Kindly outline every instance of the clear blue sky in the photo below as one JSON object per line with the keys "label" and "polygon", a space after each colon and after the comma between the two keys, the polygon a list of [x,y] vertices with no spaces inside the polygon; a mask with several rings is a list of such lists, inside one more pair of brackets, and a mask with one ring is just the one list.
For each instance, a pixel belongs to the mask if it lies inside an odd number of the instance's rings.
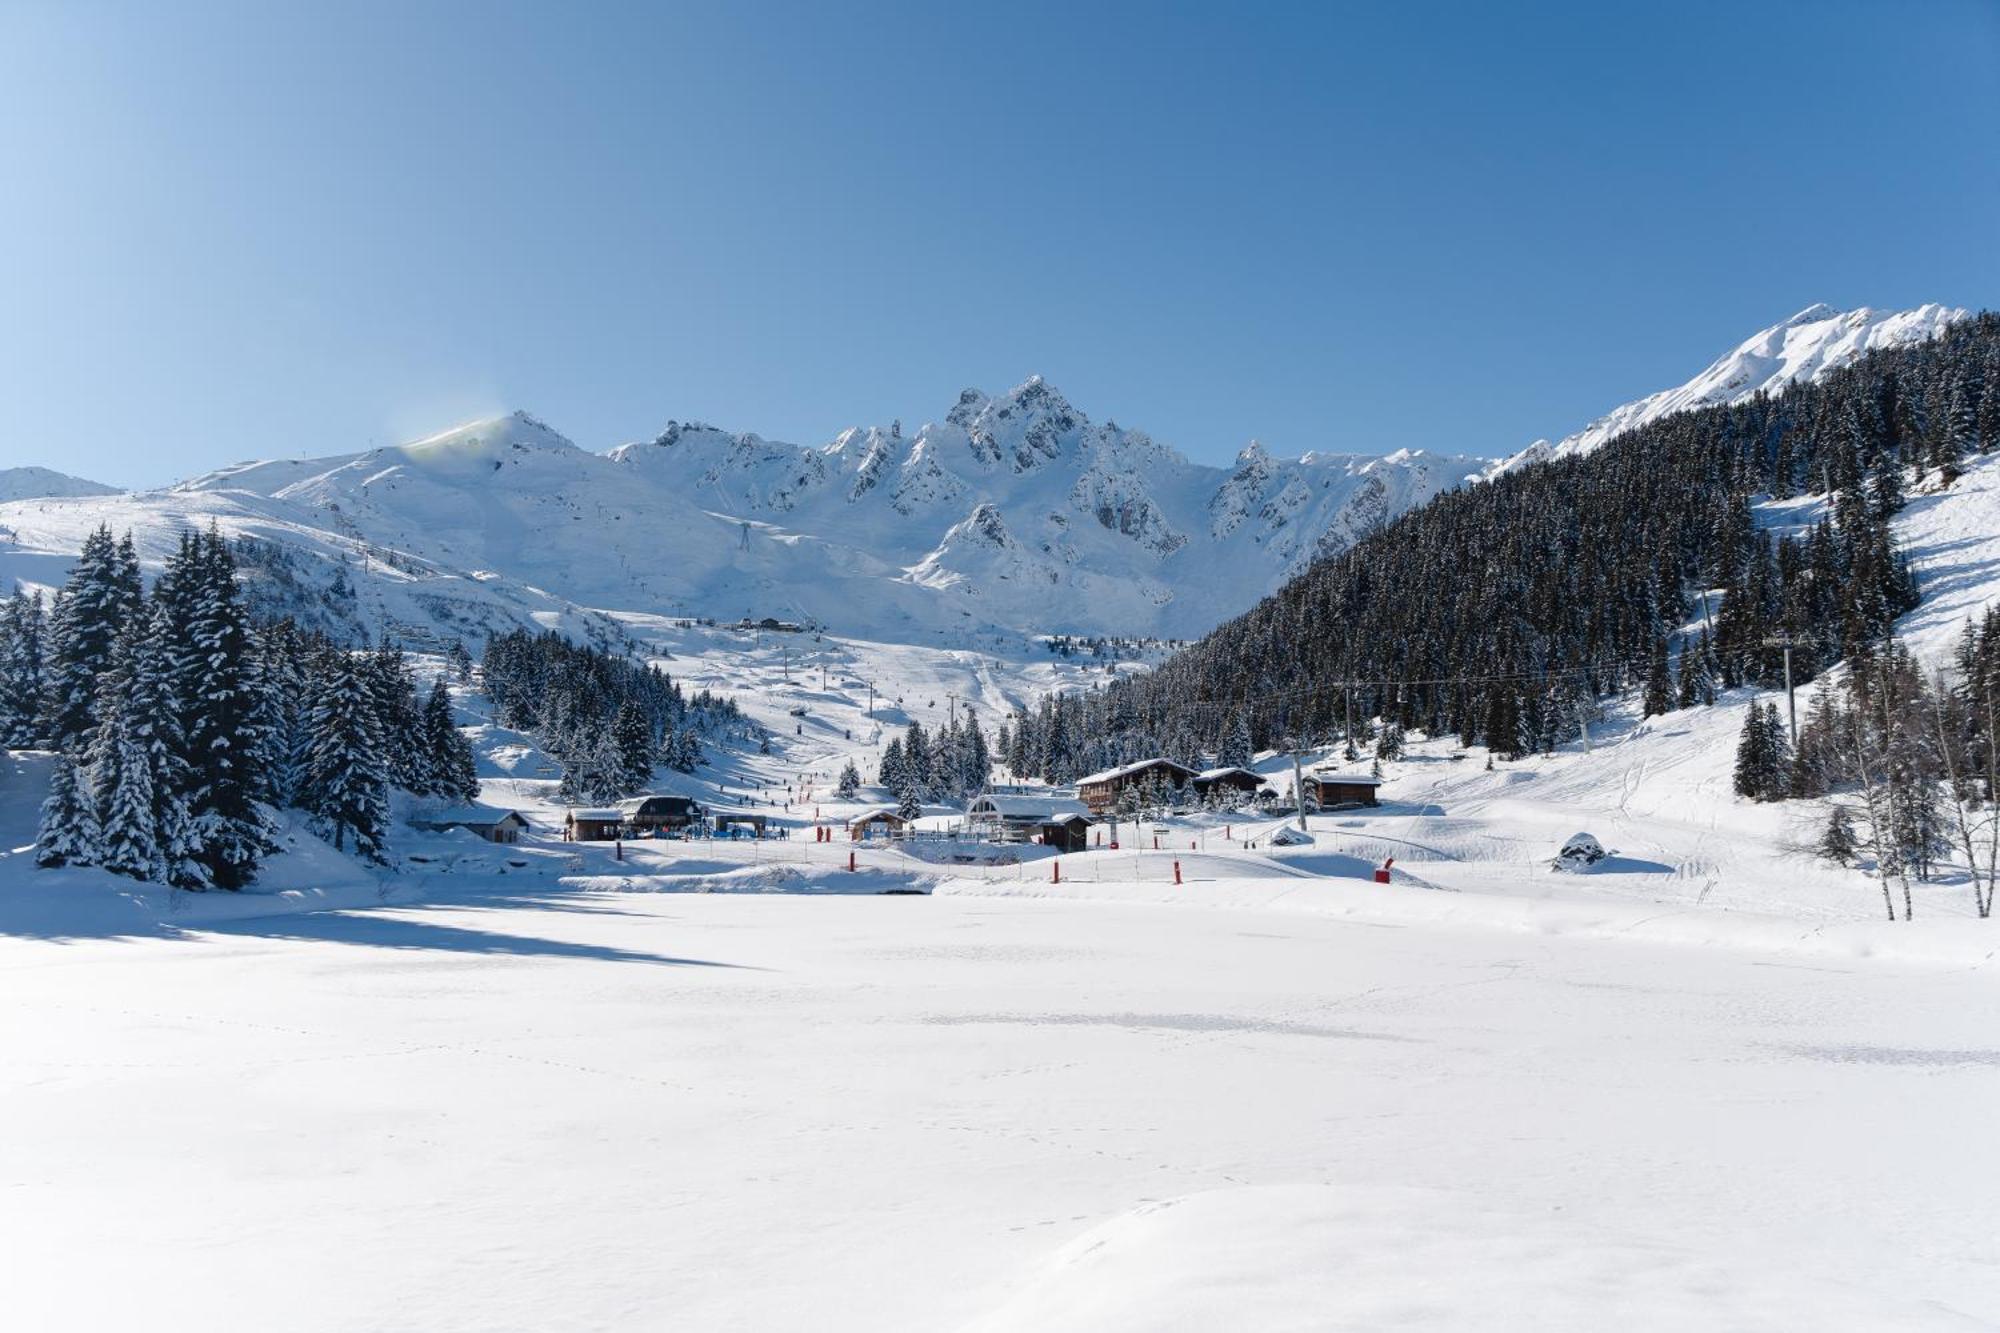
{"label": "clear blue sky", "polygon": [[590,448],[650,436],[676,416],[817,444],[847,424],[937,418],[966,384],[999,389],[1040,371],[1091,416],[1143,427],[1199,458],[1224,460],[1254,434],[1276,450],[1430,448],[1499,454],[1686,376],[1747,334],[1809,304],[2000,306],[2000,6],[1995,0],[1637,4],[706,4],[700,5],[0,3],[0,464],[39,463],[116,482],[151,484],[242,457],[331,452],[427,433],[481,413],[525,406]]}

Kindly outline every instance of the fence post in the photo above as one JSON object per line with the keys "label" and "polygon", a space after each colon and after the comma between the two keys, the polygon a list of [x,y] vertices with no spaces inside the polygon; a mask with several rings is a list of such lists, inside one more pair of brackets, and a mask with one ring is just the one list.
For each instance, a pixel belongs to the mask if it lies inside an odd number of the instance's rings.
{"label": "fence post", "polygon": [[847,870],[851,873],[855,872],[857,868],[856,861],[856,852],[850,848]]}
{"label": "fence post", "polygon": [[1056,884],[1060,884],[1060,863],[1059,859],[1052,860],[1052,883]]}
{"label": "fence post", "polygon": [[1174,883],[1177,887],[1182,884],[1182,873],[1180,860],[1176,859],[1173,864],[1174,876]]}

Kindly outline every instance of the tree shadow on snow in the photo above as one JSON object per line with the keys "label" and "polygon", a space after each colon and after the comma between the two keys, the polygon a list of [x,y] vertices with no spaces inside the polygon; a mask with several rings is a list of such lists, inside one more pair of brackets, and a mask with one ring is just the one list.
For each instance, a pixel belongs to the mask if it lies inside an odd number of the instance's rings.
{"label": "tree shadow on snow", "polygon": [[640,950],[483,930],[425,918],[435,908],[420,907],[359,911],[337,910],[251,918],[202,925],[198,929],[206,934],[357,945],[378,948],[531,957],[562,958],[672,966],[739,968],[747,966],[714,960],[679,957]]}

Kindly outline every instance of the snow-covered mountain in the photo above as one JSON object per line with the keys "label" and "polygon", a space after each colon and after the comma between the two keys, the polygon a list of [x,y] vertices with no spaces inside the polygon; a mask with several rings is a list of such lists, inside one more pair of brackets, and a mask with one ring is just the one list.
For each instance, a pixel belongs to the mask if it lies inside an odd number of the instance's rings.
{"label": "snow-covered mountain", "polygon": [[0,468],[0,503],[11,501],[49,497],[73,497],[117,494],[117,488],[36,466]]}
{"label": "snow-covered mountain", "polygon": [[415,443],[317,459],[251,462],[224,468],[165,491],[125,495],[32,468],[0,473],[0,480],[33,473],[34,501],[0,502],[0,576],[58,583],[67,555],[100,520],[162,551],[186,522],[209,522],[317,557],[273,574],[269,591],[310,600],[314,579],[338,591],[348,627],[405,632],[412,623],[477,637],[483,626],[516,623],[601,625],[582,608],[735,619],[743,615],[816,621],[842,634],[888,642],[965,644],[1028,632],[1193,638],[1246,609],[1309,565],[1446,489],[1539,458],[1580,451],[1671,412],[1728,401],[1819,375],[1871,349],[1929,338],[1965,312],[1934,305],[1896,314],[1813,307],[1753,337],[1689,382],[1619,408],[1555,445],[1543,441],[1502,462],[1412,452],[1279,458],[1254,441],[1226,468],[1195,463],[1141,431],[1090,418],[1037,376],[998,396],[968,388],[937,418],[908,433],[899,424],[848,429],[823,446],[801,446],[677,420],[653,439],[594,454],[524,412],[473,423]]}
{"label": "snow-covered mountain", "polygon": [[810,619],[846,632],[899,641],[937,641],[991,630],[1182,637],[1202,632],[1394,515],[1475,474],[1480,461],[1404,451],[1384,457],[1315,454],[1281,460],[1253,442],[1229,468],[1199,465],[1141,432],[1088,418],[1037,376],[1001,396],[967,389],[942,417],[906,435],[900,425],[850,429],[820,448],[674,421],[655,439],[594,455],[524,413],[475,423],[413,444],[318,460],[246,463],[183,483],[176,491],[281,504],[339,532],[452,568],[505,577],[590,605],[732,618],[744,615]]}
{"label": "snow-covered mountain", "polygon": [[1527,463],[1593,450],[1614,437],[1676,412],[1742,401],[1760,392],[1775,392],[1793,383],[1814,380],[1870,351],[1927,341],[1969,312],[1932,303],[1905,312],[1880,311],[1865,307],[1843,312],[1818,303],[1749,338],[1686,383],[1620,406],[1554,444],[1545,439],[1491,465],[1487,475],[1496,475]]}

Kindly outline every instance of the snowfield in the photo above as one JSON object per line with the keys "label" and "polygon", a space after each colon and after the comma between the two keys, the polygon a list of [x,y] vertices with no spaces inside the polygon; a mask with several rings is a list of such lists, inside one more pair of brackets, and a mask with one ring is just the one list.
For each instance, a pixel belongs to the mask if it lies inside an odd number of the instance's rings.
{"label": "snowfield", "polygon": [[483,882],[439,901],[42,937],[10,916],[0,955],[12,1015],[0,1095],[11,1318],[21,1327],[1130,1329],[1285,1328],[1971,1329],[2000,1323],[1991,1109],[2000,1090],[1992,969],[1686,948],[1240,907],[995,897],[976,879],[922,898],[609,891],[589,884]]}

